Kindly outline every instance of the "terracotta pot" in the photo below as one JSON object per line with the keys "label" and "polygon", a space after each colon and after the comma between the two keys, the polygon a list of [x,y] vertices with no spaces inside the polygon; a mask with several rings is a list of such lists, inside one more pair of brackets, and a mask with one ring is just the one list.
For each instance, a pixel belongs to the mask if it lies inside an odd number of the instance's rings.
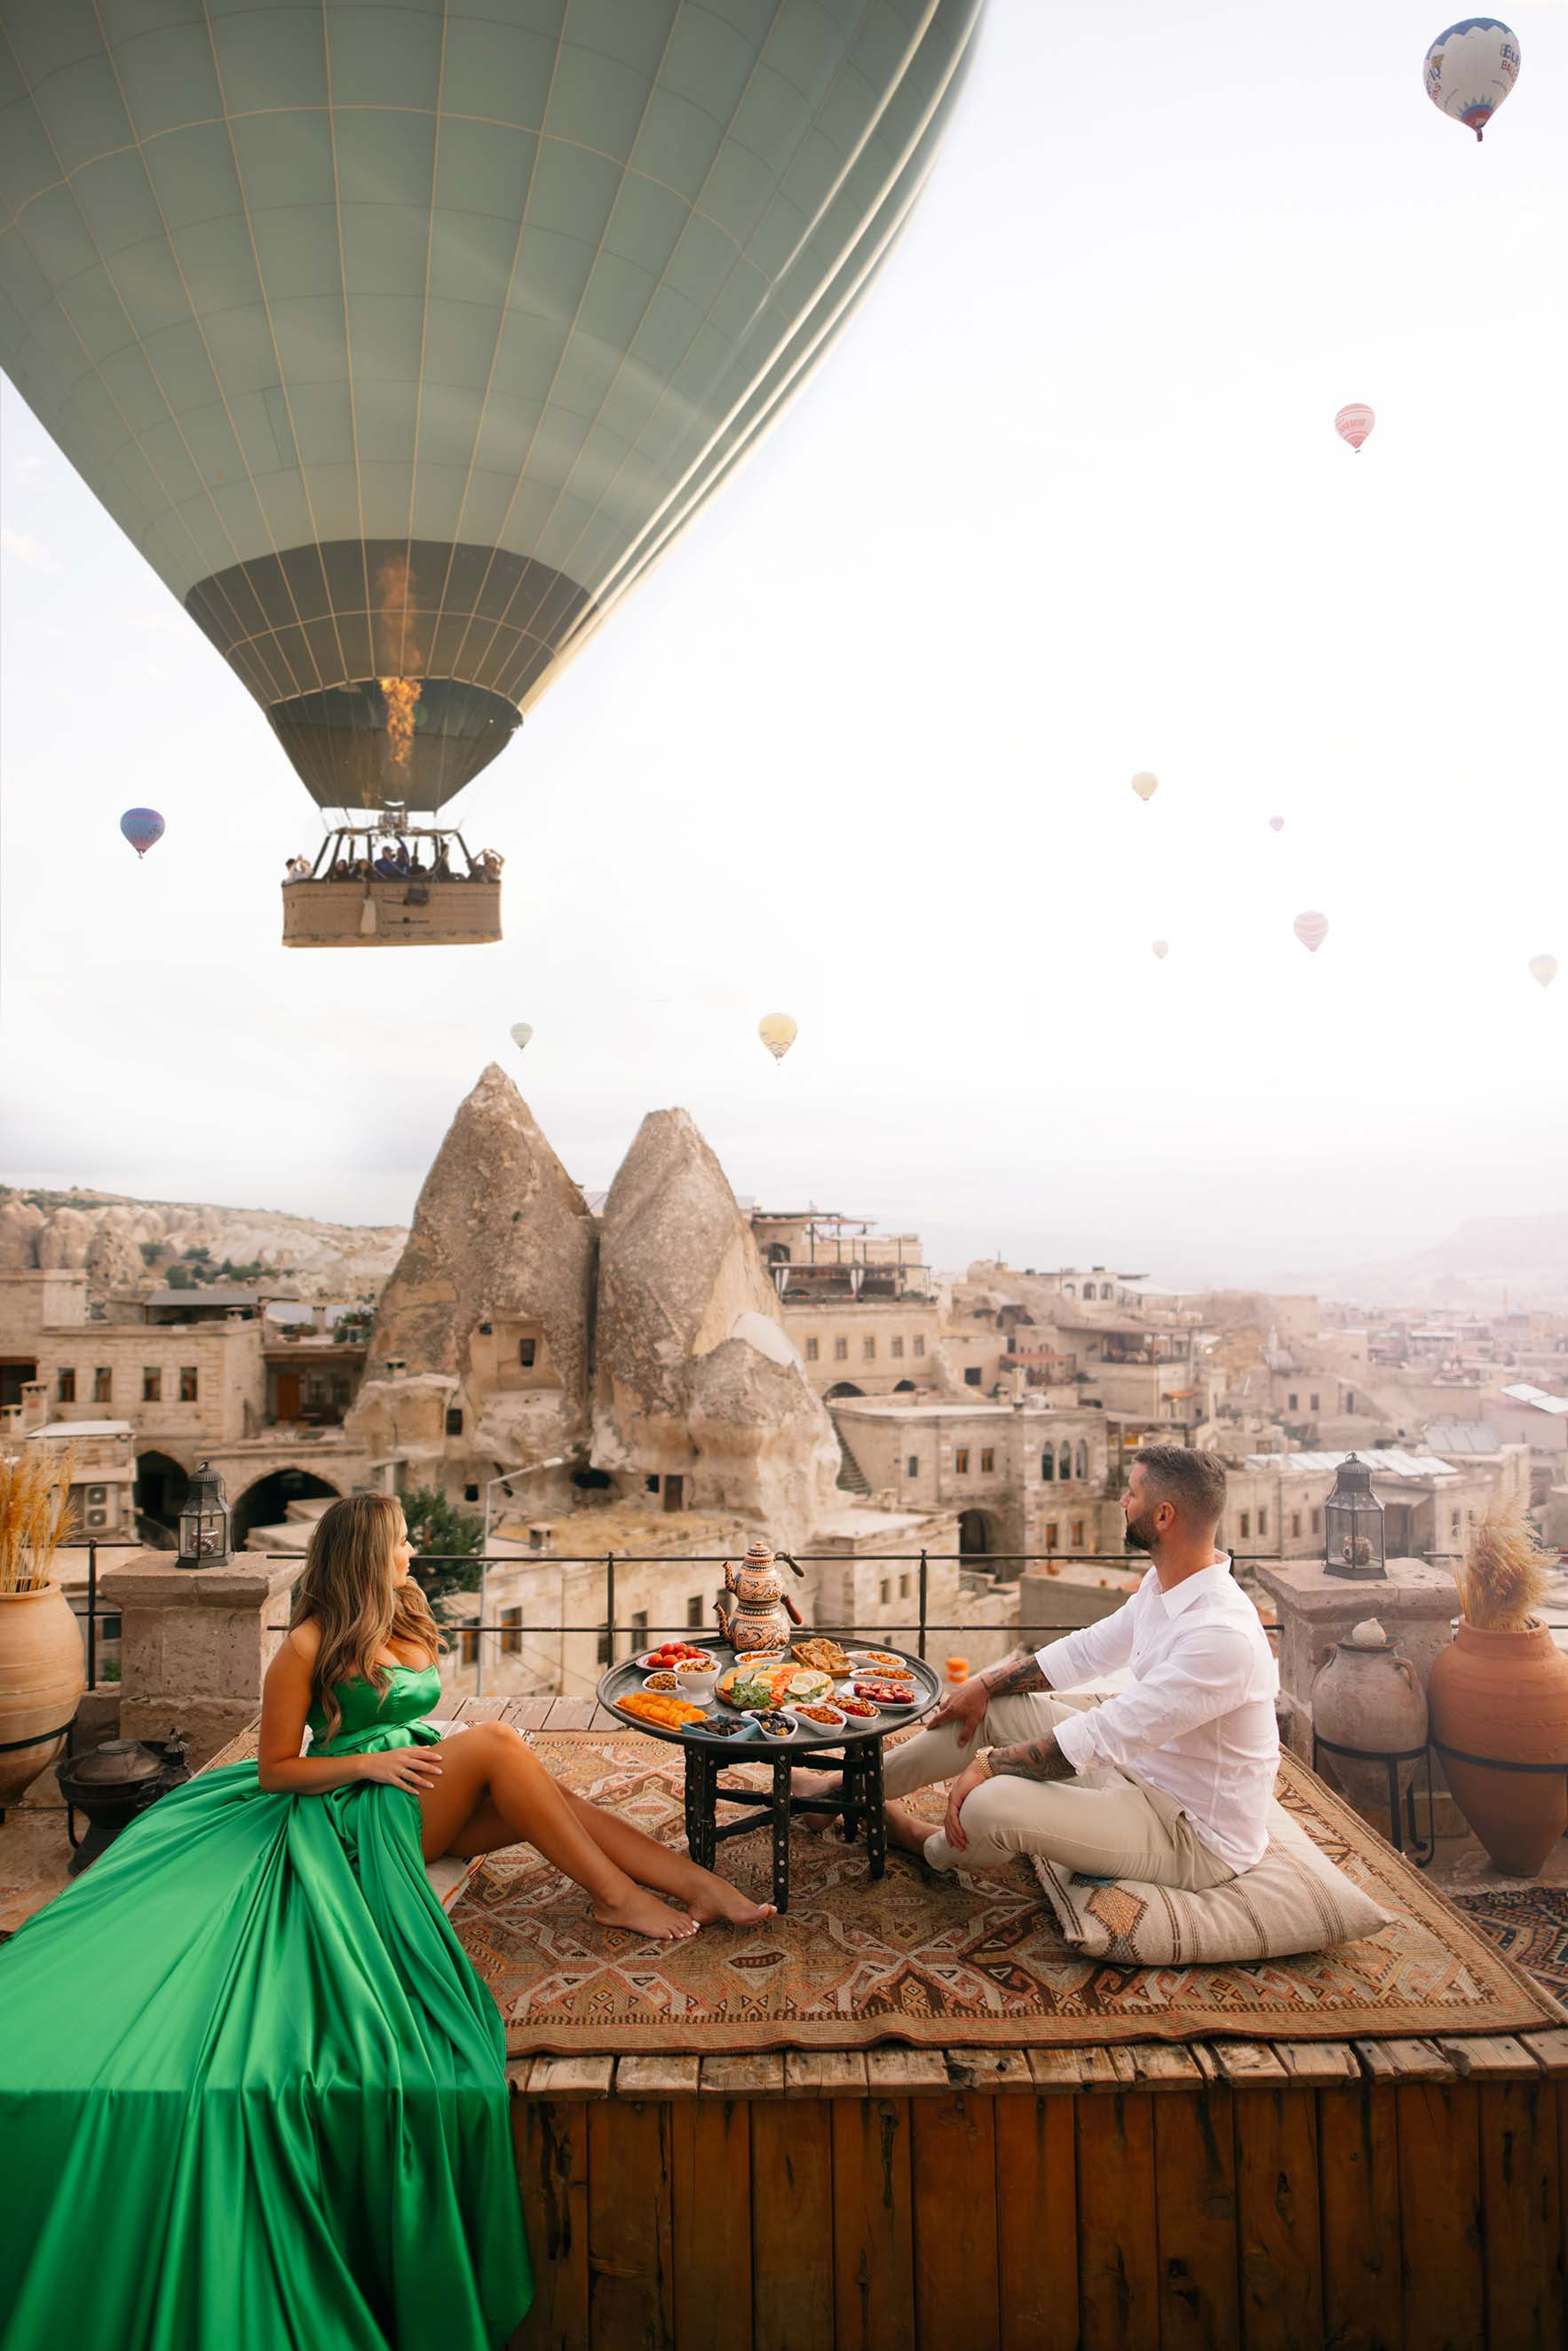
{"label": "terracotta pot", "polygon": [[1447,1754],[1440,1757],[1454,1798],[1497,1869],[1511,1876],[1534,1876],[1568,1824],[1568,1771],[1510,1772],[1487,1766],[1512,1762],[1568,1766],[1568,1656],[1558,1650],[1546,1625],[1534,1622],[1521,1633],[1483,1630],[1460,1618],[1453,1644],[1436,1657],[1427,1684],[1432,1738],[1479,1761],[1464,1763]]}
{"label": "terracotta pot", "polygon": [[[1384,1755],[1423,1749],[1427,1732],[1427,1704],[1415,1668],[1386,1638],[1359,1639],[1354,1635],[1334,1644],[1312,1684],[1311,1700],[1314,1732],[1332,1742]],[[1338,1784],[1357,1809],[1386,1811],[1390,1796],[1386,1764],[1326,1753],[1320,1761],[1323,1774]],[[1416,1770],[1415,1759],[1396,1766],[1399,1801],[1404,1801]],[[1356,1631],[1381,1631],[1371,1625]]]}
{"label": "terracotta pot", "polygon": [[[87,1684],[81,1632],[58,1583],[51,1581],[37,1589],[0,1594],[0,1747],[71,1723]],[[49,1761],[64,1751],[64,1734],[39,1738],[25,1747],[0,1753],[0,1811],[16,1799]]]}

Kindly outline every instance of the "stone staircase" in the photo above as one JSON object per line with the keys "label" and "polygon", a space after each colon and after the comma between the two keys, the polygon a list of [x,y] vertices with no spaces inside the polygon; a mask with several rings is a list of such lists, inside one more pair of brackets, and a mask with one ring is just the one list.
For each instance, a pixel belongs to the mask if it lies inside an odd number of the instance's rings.
{"label": "stone staircase", "polygon": [[872,1489],[849,1444],[835,1415],[833,1424],[841,1456],[841,1465],[836,1482],[838,1488],[862,1497],[870,1497]]}

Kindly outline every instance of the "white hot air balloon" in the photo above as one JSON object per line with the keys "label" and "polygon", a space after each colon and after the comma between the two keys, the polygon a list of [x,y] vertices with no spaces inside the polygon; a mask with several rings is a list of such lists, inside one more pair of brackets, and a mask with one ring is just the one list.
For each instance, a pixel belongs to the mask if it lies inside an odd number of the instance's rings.
{"label": "white hot air balloon", "polygon": [[1131,788],[1143,802],[1147,803],[1158,789],[1158,779],[1152,772],[1141,771],[1131,778]]}
{"label": "white hot air balloon", "polygon": [[1424,84],[1429,99],[1445,115],[1474,131],[1478,143],[1493,114],[1511,92],[1520,72],[1521,52],[1518,37],[1503,21],[1488,16],[1474,16],[1460,20],[1435,38],[1424,59]]}
{"label": "white hot air balloon", "polygon": [[1294,921],[1293,927],[1296,936],[1310,952],[1315,954],[1329,932],[1329,924],[1322,913],[1309,909],[1298,914]]}
{"label": "white hot air balloon", "polygon": [[1285,820],[1281,815],[1274,815],[1268,820],[1271,830],[1278,833],[1283,829]]}
{"label": "white hot air balloon", "polygon": [[781,1061],[797,1037],[798,1028],[796,1021],[789,1015],[778,1013],[766,1016],[758,1022],[758,1036],[776,1061]]}
{"label": "white hot air balloon", "polygon": [[1541,955],[1531,959],[1528,967],[1531,976],[1543,989],[1549,987],[1555,977],[1559,967],[1556,958],[1549,955]]}
{"label": "white hot air balloon", "polygon": [[526,1050],[535,1032],[532,1026],[525,1022],[518,1022],[511,1026],[509,1032],[511,1039],[519,1050]]}
{"label": "white hot air balloon", "polygon": [[1163,961],[1168,953],[1168,942],[1163,939],[1158,939],[1152,944],[1152,952],[1156,958]]}

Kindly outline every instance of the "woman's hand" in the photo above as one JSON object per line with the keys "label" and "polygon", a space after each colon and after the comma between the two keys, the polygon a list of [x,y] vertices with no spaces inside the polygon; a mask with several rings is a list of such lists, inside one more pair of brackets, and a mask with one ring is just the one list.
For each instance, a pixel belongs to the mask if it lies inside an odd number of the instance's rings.
{"label": "woman's hand", "polygon": [[359,1758],[361,1778],[397,1786],[417,1794],[434,1788],[443,1772],[435,1748],[412,1745],[367,1753]]}

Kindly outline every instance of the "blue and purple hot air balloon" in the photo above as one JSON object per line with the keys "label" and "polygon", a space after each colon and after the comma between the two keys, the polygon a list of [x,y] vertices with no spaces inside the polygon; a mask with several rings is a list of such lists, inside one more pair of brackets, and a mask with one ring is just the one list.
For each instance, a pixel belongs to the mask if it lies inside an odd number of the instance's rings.
{"label": "blue and purple hot air balloon", "polygon": [[165,829],[165,820],[158,811],[142,806],[125,810],[120,820],[120,828],[123,836],[135,850],[140,860],[162,837]]}

